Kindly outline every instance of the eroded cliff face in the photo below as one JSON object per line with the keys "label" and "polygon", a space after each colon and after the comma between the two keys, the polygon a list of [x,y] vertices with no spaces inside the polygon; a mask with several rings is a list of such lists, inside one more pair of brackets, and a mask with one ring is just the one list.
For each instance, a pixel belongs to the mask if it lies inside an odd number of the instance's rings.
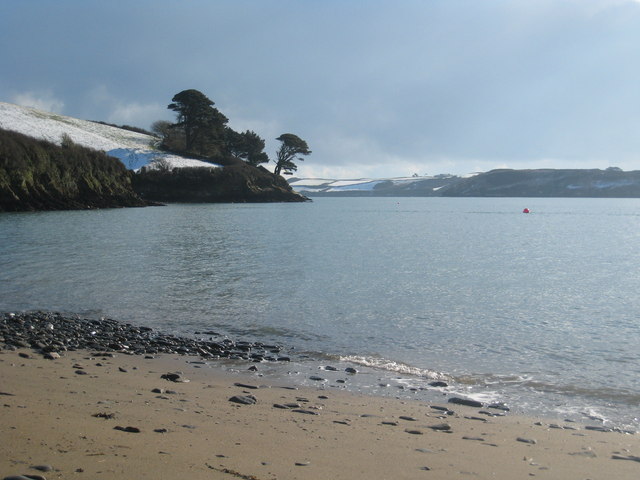
{"label": "eroded cliff face", "polygon": [[261,167],[254,167],[238,160],[218,168],[191,168],[175,169],[170,171],[148,170],[135,174],[133,178],[134,189],[144,199],[159,202],[209,203],[231,202],[235,203],[250,202],[299,202],[308,201],[306,197],[295,192],[283,178],[272,173]]}
{"label": "eroded cliff face", "polygon": [[0,211],[61,210],[145,206],[149,203],[141,199],[134,191],[131,184],[131,174],[121,162],[102,153],[70,143],[62,147],[14,132],[4,130],[0,130]]}

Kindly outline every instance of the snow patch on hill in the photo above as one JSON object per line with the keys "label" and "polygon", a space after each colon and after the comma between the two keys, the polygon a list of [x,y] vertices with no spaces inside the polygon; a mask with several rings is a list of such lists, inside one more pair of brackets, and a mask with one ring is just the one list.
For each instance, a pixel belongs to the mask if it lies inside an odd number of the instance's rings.
{"label": "snow patch on hill", "polygon": [[346,180],[324,179],[319,179],[311,178],[307,179],[293,178],[288,181],[295,191],[312,193],[313,192],[333,192],[366,191],[370,191],[374,190],[376,186],[383,182],[390,182],[394,185],[407,185],[425,179],[434,177],[396,177],[398,178],[376,179],[369,178]]}
{"label": "snow patch on hill", "polygon": [[19,106],[11,103],[0,102],[0,128],[18,132],[28,136],[48,141],[60,145],[64,135],[68,136],[73,142],[86,147],[105,152],[109,155],[118,158],[128,169],[136,170],[146,165],[153,169],[158,163],[164,163],[171,168],[198,167],[216,168],[220,166],[198,160],[167,154],[157,150],[153,144],[158,140],[152,136],[94,122],[56,114],[28,107]]}

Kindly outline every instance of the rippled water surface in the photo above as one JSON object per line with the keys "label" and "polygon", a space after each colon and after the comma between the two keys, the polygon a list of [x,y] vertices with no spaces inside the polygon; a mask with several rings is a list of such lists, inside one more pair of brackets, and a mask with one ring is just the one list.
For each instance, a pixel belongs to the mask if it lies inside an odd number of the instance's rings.
{"label": "rippled water surface", "polygon": [[635,199],[548,199],[332,198],[305,204],[172,205],[167,207],[94,211],[0,214],[0,307],[1,311],[42,309],[75,312],[92,317],[105,316],[180,333],[213,328],[225,334],[281,343],[307,353],[314,362],[347,360],[375,373],[376,382],[382,377],[405,386],[421,386],[441,374],[461,393],[505,400],[536,412],[566,415],[590,415],[637,427],[640,410],[640,201]]}

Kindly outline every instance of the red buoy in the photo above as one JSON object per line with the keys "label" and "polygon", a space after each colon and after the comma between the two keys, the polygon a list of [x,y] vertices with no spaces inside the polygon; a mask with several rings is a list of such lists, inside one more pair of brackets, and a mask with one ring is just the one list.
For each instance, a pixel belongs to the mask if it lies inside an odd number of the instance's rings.
{"label": "red buoy", "polygon": [[530,213],[530,210],[528,208],[524,208],[522,213]]}

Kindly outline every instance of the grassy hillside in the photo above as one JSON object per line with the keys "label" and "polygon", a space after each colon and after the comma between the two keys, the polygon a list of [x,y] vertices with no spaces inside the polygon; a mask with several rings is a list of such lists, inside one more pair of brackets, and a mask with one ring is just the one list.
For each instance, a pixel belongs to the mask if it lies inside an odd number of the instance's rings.
{"label": "grassy hillside", "polygon": [[48,210],[102,208],[132,206],[142,206],[146,204],[131,188],[131,175],[121,162],[102,153],[76,145],[68,137],[63,141],[61,147],[44,140],[39,140],[14,132],[0,129],[0,211]]}

